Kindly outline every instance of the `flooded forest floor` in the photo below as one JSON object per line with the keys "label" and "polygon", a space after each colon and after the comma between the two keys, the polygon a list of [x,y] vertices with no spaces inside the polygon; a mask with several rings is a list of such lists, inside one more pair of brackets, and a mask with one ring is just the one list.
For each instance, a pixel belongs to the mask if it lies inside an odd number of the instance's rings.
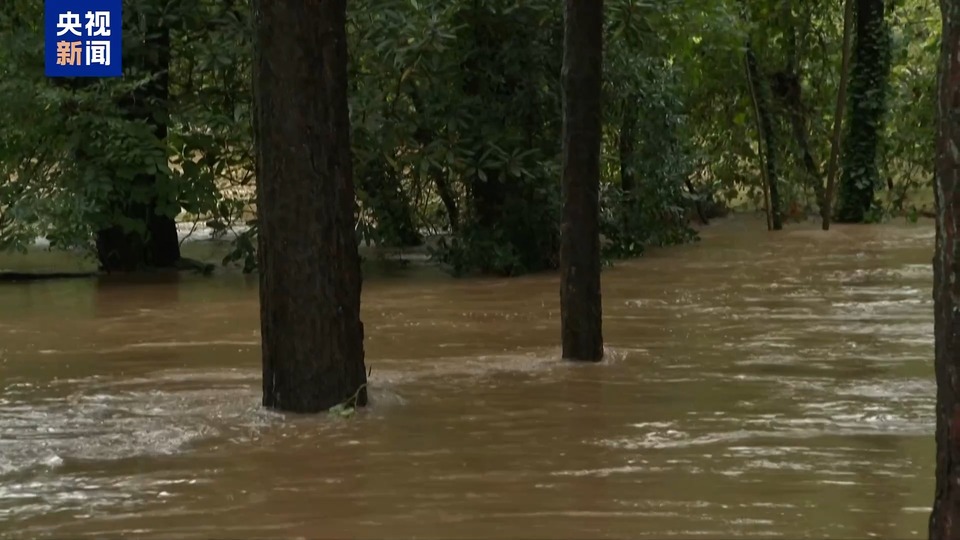
{"label": "flooded forest floor", "polygon": [[[567,538],[706,537],[924,537],[933,484],[932,222],[835,227],[825,234],[813,220],[770,234],[757,216],[735,216],[704,227],[698,243],[651,251],[640,259],[619,262],[603,271],[605,360],[601,365],[574,366],[559,359],[559,277],[552,273],[509,279],[453,279],[430,265],[369,265],[362,295],[372,406],[351,418],[283,416],[261,410],[257,278],[230,271],[130,284],[103,278],[0,285],[0,518],[0,538],[136,535],[144,538],[275,537]],[[0,258],[0,269],[82,269],[63,254],[36,253]],[[216,244],[184,243],[187,257],[217,261]]]}

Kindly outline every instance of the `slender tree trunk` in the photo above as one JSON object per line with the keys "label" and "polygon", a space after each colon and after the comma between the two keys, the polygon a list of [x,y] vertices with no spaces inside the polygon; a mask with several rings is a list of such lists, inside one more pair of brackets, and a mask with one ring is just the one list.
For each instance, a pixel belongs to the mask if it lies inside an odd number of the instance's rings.
{"label": "slender tree trunk", "polygon": [[939,69],[938,110],[935,180],[936,220],[936,248],[934,260],[935,369],[937,384],[936,417],[936,492],[929,524],[929,539],[934,540],[960,540],[960,379],[956,376],[960,368],[960,263],[958,249],[960,218],[960,105],[960,0],[941,0],[942,22],[942,39]]}
{"label": "slender tree trunk", "polygon": [[832,211],[839,165],[839,159],[841,148],[843,122],[847,100],[847,92],[851,68],[853,23],[854,15],[854,0],[846,0],[845,4],[843,20],[842,54],[840,78],[835,107],[833,132],[831,140],[831,148],[826,183],[824,190],[824,201],[820,208],[823,230],[829,230],[832,217]]}
{"label": "slender tree trunk", "polygon": [[760,70],[750,42],[748,42],[746,56],[747,72],[758,130],[758,147],[761,151],[761,167],[764,175],[769,204],[769,227],[773,230],[782,230],[782,215],[778,181],[776,136],[774,129],[772,116],[769,106],[769,85]]}
{"label": "slender tree trunk", "polygon": [[362,325],[360,318],[361,274],[354,229],[355,195],[352,172],[347,94],[347,57],[345,23],[345,0],[298,2],[287,0],[254,0],[255,36],[254,86],[261,320],[263,364],[263,403],[266,407],[295,412],[318,412],[355,397],[353,404],[363,406],[367,402]]}
{"label": "slender tree trunk", "polygon": [[[118,191],[123,195],[111,201],[113,214],[143,225],[143,231],[130,231],[118,223],[97,231],[96,238],[97,255],[101,269],[107,271],[134,271],[146,268],[164,268],[176,266],[180,259],[179,240],[174,217],[167,214],[165,210],[177,201],[159,201],[158,187],[166,178],[159,172],[154,175],[141,173],[134,178],[130,189]],[[154,77],[120,101],[119,106],[130,121],[146,121],[160,141],[166,140],[169,115],[169,73],[171,57],[171,43],[170,28],[158,14],[152,11],[142,14],[147,26],[143,31],[144,41],[130,44],[125,61]]]}
{"label": "slender tree trunk", "polygon": [[563,206],[560,258],[561,282],[561,316],[563,357],[571,360],[598,361],[603,357],[601,293],[600,280],[599,197],[601,135],[601,105],[603,18],[603,0],[565,0],[565,26],[562,76],[563,96],[563,170],[562,174]]}
{"label": "slender tree trunk", "polygon": [[881,185],[877,163],[878,148],[886,109],[886,99],[890,60],[890,45],[885,18],[884,0],[856,0],[855,38],[850,86],[849,123],[843,150],[843,167],[840,186],[839,206],[836,217],[838,222],[857,223],[864,221],[873,204],[876,189]]}

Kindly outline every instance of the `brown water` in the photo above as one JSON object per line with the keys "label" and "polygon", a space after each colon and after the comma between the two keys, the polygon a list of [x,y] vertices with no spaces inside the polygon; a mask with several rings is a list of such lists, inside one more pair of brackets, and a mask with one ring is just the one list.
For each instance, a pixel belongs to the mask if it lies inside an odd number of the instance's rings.
{"label": "brown water", "polygon": [[932,498],[932,381],[931,224],[836,228],[827,235],[807,225],[770,235],[757,220],[738,218],[710,227],[699,244],[662,250],[604,272],[605,335],[610,352],[603,365],[572,365],[558,360],[558,278],[552,274],[511,280],[452,280],[427,269],[369,277],[363,296],[373,407],[347,420],[324,416],[288,418],[260,410],[256,282],[237,276],[147,284],[78,281],[0,287],[0,537],[138,535],[145,537],[511,538],[696,537],[766,536],[852,538],[925,536],[928,505]]}

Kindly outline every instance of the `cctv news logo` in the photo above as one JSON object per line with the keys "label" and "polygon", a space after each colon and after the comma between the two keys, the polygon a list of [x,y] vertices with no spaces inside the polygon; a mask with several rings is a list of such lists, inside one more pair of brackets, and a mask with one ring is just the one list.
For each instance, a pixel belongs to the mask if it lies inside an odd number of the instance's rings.
{"label": "cctv news logo", "polygon": [[122,75],[122,45],[121,32],[122,10],[121,0],[45,0],[45,74],[49,77],[118,77]]}

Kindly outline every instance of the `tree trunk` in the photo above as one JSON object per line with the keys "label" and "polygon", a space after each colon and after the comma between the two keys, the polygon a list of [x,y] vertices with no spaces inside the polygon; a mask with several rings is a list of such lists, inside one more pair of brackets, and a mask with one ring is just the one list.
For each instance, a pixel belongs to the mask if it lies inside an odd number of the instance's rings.
{"label": "tree trunk", "polygon": [[760,70],[750,42],[748,42],[746,55],[747,71],[752,99],[754,106],[758,132],[758,147],[761,151],[761,165],[769,198],[769,206],[770,228],[774,230],[782,230],[782,215],[779,191],[777,163],[777,148],[772,115],[769,105],[769,85]]}
{"label": "tree trunk", "polygon": [[855,37],[850,86],[849,123],[843,150],[843,168],[840,186],[839,206],[836,218],[837,222],[859,223],[864,221],[873,204],[875,191],[881,185],[877,163],[878,146],[881,135],[883,119],[885,114],[890,58],[890,44],[884,17],[884,0],[856,0]]}
{"label": "tree trunk", "polygon": [[960,124],[957,120],[960,115],[960,0],[940,0],[943,24],[939,72],[937,138],[935,175],[936,227],[936,249],[934,259],[935,369],[937,384],[936,417],[936,492],[929,524],[929,539],[934,540],[960,539],[960,381],[957,376],[960,365],[960,264],[958,260],[958,225],[960,219]]}
{"label": "tree trunk", "polygon": [[347,94],[347,57],[345,23],[345,0],[325,0],[321,2],[296,2],[285,0],[254,0],[255,34],[254,89],[261,318],[263,365],[263,406],[294,412],[318,412],[349,400],[358,407],[367,403],[362,324],[360,318],[361,274],[354,229],[355,191],[353,186]]}
{"label": "tree trunk", "polygon": [[[110,202],[112,213],[143,225],[143,231],[130,231],[118,223],[97,231],[96,246],[100,268],[105,271],[134,271],[146,268],[174,268],[180,259],[179,239],[174,216],[167,215],[165,211],[171,201],[160,204],[158,185],[167,180],[161,173],[136,175],[129,188],[121,191],[124,195]],[[135,66],[143,73],[152,75],[152,79],[121,100],[118,105],[130,121],[146,121],[159,141],[166,140],[169,117],[169,72],[171,56],[170,29],[158,13],[149,12],[142,15],[147,25],[143,32],[144,40],[129,47],[125,62]]]}
{"label": "tree trunk", "polygon": [[831,147],[826,184],[824,191],[824,201],[820,208],[823,230],[829,230],[831,219],[841,145],[843,120],[847,101],[847,90],[850,76],[850,72],[854,10],[854,0],[845,0],[843,23],[842,52],[840,79],[835,108],[833,132],[831,140]]}
{"label": "tree trunk", "polygon": [[562,181],[563,195],[560,260],[561,280],[561,316],[563,357],[571,360],[600,361],[603,356],[600,272],[599,197],[601,135],[601,107],[603,8],[603,0],[565,0],[565,23],[562,77],[563,97]]}

